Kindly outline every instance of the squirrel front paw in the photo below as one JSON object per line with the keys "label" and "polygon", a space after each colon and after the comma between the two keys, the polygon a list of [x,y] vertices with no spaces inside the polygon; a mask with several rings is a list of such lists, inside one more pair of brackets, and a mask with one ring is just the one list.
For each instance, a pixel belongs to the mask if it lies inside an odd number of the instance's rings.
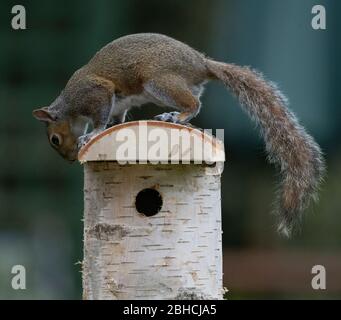
{"label": "squirrel front paw", "polygon": [[95,131],[97,132],[92,132],[81,136],[79,137],[78,138],[78,149],[79,149],[86,144],[95,136],[100,132]]}
{"label": "squirrel front paw", "polygon": [[90,138],[89,134],[87,134],[80,136],[78,139],[78,149],[79,149],[89,141],[91,137]]}

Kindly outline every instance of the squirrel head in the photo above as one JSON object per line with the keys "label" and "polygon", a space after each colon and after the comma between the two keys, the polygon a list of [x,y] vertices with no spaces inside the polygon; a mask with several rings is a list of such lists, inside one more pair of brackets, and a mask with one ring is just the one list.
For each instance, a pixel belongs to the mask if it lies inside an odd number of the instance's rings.
{"label": "squirrel head", "polygon": [[65,159],[71,161],[77,160],[78,156],[78,138],[71,129],[71,123],[67,120],[59,119],[55,113],[47,107],[42,108],[34,110],[33,115],[36,119],[42,122],[46,125],[48,139],[51,146]]}

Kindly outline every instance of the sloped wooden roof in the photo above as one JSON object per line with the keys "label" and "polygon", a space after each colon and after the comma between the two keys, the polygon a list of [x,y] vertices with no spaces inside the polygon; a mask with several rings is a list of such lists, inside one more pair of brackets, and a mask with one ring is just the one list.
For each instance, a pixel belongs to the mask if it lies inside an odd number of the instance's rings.
{"label": "sloped wooden roof", "polygon": [[[211,163],[225,161],[224,144],[213,136],[205,132],[195,128],[177,124],[159,121],[149,120],[147,121],[138,121],[128,122],[111,127],[92,138],[87,144],[83,146],[79,152],[78,158],[81,163],[89,161],[113,161],[133,163],[138,162],[172,162],[179,160],[180,163],[193,162],[198,163],[201,161]],[[158,148],[159,152],[155,152]]]}

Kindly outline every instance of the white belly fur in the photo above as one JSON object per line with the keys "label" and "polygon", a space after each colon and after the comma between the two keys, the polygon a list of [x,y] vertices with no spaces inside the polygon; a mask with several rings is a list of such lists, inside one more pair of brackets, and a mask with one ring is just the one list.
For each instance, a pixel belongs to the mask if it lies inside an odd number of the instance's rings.
{"label": "white belly fur", "polygon": [[130,109],[131,107],[140,106],[147,103],[154,103],[160,105],[160,102],[145,92],[142,93],[138,95],[132,95],[124,97],[120,97],[120,98],[113,96],[112,103],[112,116],[120,115],[121,114]]}

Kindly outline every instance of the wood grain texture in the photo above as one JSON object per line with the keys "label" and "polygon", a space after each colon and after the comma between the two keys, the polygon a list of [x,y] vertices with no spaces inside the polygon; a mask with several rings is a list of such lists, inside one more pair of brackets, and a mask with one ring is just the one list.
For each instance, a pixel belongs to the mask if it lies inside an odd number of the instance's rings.
{"label": "wood grain texture", "polygon": [[[89,161],[117,161],[121,163],[128,161],[129,163],[136,162],[170,162],[177,161],[182,163],[191,161],[213,163],[221,163],[225,161],[224,143],[207,132],[199,129],[183,125],[159,121],[149,120],[147,121],[135,121],[119,124],[107,129],[95,136],[85,145],[79,151],[78,158],[81,163]],[[165,147],[159,155],[151,152],[154,147],[159,145]],[[130,156],[126,156],[119,152],[123,145],[128,147]]]}

